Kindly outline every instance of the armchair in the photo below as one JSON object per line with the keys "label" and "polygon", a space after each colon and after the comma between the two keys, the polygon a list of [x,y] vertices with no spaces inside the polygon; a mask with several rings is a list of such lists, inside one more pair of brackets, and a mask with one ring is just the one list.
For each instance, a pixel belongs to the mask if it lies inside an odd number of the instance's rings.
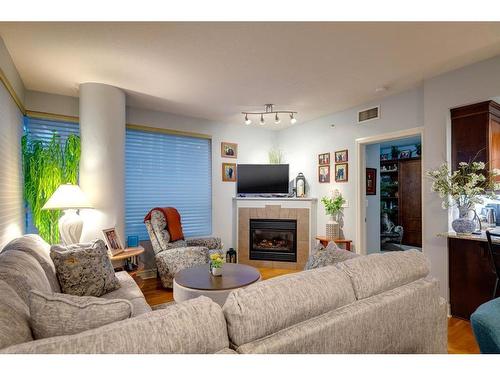
{"label": "armchair", "polygon": [[154,210],[151,214],[151,219],[144,222],[150,237],[155,256],[157,267],[162,283],[165,288],[172,288],[172,284],[175,273],[183,269],[191,267],[196,265],[209,263],[209,254],[215,251],[222,252],[222,248],[221,239],[213,237],[187,239],[170,242],[170,235],[167,229],[167,224],[166,219],[161,211]]}

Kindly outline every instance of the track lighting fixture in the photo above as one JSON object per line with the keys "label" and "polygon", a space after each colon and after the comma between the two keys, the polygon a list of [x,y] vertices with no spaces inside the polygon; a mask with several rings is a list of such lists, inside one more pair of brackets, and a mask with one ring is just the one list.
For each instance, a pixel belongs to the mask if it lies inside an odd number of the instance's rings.
{"label": "track lighting fixture", "polygon": [[274,114],[274,123],[278,125],[281,121],[280,114],[288,114],[290,117],[290,124],[294,124],[298,121],[295,117],[296,111],[291,111],[285,110],[281,111],[275,111],[272,104],[265,104],[265,112],[242,112],[245,116],[245,124],[249,126],[252,122],[248,115],[260,115],[260,124],[263,125],[265,124],[265,119],[264,115]]}

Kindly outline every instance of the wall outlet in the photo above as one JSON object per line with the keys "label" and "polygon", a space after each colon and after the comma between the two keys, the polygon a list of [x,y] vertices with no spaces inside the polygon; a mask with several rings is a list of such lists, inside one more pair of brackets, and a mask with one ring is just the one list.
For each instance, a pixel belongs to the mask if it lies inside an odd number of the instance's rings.
{"label": "wall outlet", "polygon": [[345,198],[345,203],[341,206],[344,208],[348,208],[349,206],[349,201],[346,199]]}

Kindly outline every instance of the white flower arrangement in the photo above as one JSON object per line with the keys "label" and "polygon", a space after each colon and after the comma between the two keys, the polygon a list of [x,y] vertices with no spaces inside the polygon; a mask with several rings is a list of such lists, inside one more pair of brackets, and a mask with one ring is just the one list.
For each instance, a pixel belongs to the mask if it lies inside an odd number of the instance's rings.
{"label": "white flower arrangement", "polygon": [[433,180],[431,190],[438,193],[440,197],[443,201],[442,206],[444,210],[454,206],[465,209],[472,209],[475,204],[482,204],[485,196],[494,199],[498,199],[494,191],[500,190],[500,184],[496,182],[496,177],[500,175],[500,170],[494,169],[488,172],[484,162],[460,162],[457,170],[452,172],[451,171],[448,163],[444,163],[437,169],[428,171],[426,175]]}

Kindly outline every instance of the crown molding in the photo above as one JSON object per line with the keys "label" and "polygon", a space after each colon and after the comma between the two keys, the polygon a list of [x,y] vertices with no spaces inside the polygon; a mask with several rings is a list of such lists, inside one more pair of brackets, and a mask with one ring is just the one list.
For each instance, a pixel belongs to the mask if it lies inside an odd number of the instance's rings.
{"label": "crown molding", "polygon": [[75,123],[79,123],[79,117],[75,116],[70,116],[52,113],[36,111],[26,110],[24,114],[30,117],[47,120],[63,121]]}
{"label": "crown molding", "polygon": [[155,133],[159,133],[175,135],[186,136],[207,139],[212,139],[212,136],[207,134],[191,132],[182,131],[169,129],[152,127],[148,126],[133,124],[126,124],[127,129],[136,130]]}
{"label": "crown molding", "polygon": [[26,110],[22,102],[15,91],[13,87],[1,68],[0,69],[0,80],[3,84],[8,92],[23,115],[26,114]]}

